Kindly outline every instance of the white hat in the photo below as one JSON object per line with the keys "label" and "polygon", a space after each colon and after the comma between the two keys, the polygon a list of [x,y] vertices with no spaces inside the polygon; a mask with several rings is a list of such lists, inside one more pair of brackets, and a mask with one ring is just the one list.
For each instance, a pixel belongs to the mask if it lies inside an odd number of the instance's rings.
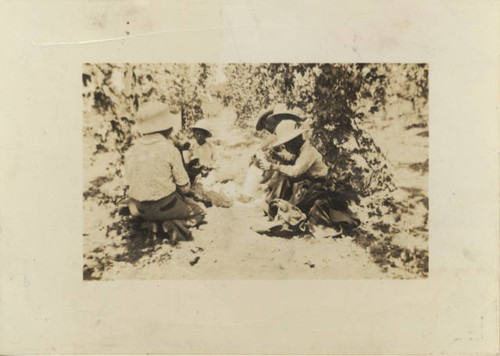
{"label": "white hat", "polygon": [[272,144],[273,148],[281,145],[292,140],[305,132],[305,130],[299,126],[294,120],[282,120],[278,125],[275,130],[276,136],[276,141]]}
{"label": "white hat", "polygon": [[173,107],[170,107],[165,104],[157,102],[149,102],[144,104],[140,108],[140,113],[138,123],[138,129],[140,133],[147,134],[167,130],[177,126],[177,123],[181,121],[181,114],[179,110]]}
{"label": "white hat", "polygon": [[202,120],[198,120],[195,124],[192,125],[191,129],[200,129],[205,131],[208,133],[208,137],[212,136],[212,135],[209,123],[208,125],[208,120],[204,119],[200,119]]}

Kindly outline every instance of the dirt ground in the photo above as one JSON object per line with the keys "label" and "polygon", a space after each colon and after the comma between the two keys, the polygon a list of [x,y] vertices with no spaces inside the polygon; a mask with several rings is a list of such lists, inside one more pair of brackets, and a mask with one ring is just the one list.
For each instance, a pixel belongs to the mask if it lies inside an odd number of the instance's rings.
{"label": "dirt ground", "polygon": [[[230,208],[214,207],[207,209],[206,224],[193,231],[194,240],[173,246],[157,241],[128,237],[123,234],[112,234],[106,236],[107,227],[114,222],[108,215],[113,207],[91,198],[84,200],[84,230],[83,234],[84,266],[84,278],[106,280],[129,279],[362,279],[402,279],[423,278],[419,274],[398,261],[382,268],[374,259],[372,254],[347,236],[339,238],[312,238],[296,237],[288,239],[257,234],[250,228],[265,220],[262,209],[262,191],[255,195],[252,201],[243,203],[235,199],[244,182],[250,158],[259,142],[251,130],[245,131],[233,125],[234,113],[227,109],[221,112],[213,119],[214,141],[219,144],[219,174],[231,180],[220,189],[233,203]],[[396,183],[400,189],[396,192],[401,200],[410,199],[412,210],[400,217],[404,220],[399,225],[406,227],[393,236],[392,242],[408,249],[428,249],[428,231],[415,229],[426,224],[428,209],[427,193],[428,165],[428,131],[424,125],[415,125],[415,118],[399,108],[387,113],[386,120],[376,116],[365,124],[391,163]],[[111,152],[96,156],[92,165],[88,156],[84,157],[85,179],[85,189],[89,188],[90,182],[104,173],[107,162],[116,158]],[[117,178],[102,185],[100,189],[116,189],[124,183]]]}

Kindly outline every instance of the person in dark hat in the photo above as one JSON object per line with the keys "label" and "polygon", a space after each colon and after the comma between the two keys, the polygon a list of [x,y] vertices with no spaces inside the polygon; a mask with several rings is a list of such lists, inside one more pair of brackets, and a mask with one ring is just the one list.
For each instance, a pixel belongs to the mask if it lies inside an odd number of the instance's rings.
{"label": "person in dark hat", "polygon": [[[129,188],[128,192],[129,198],[128,202],[131,213],[153,223],[153,232],[163,232],[173,244],[180,240],[191,240],[191,234],[188,228],[201,224],[205,214],[204,209],[184,196],[190,191],[190,182],[179,151],[174,145],[170,137],[174,123],[179,120],[180,113],[159,103],[143,104],[138,125],[141,135],[125,154],[125,175]],[[161,224],[161,230],[157,227]]]}
{"label": "person in dark hat", "polygon": [[267,130],[270,133],[274,134],[276,128],[279,123],[284,120],[291,120],[299,123],[304,120],[292,109],[288,109],[286,105],[282,103],[276,105],[271,109],[267,109],[259,115],[255,127],[257,131]]}

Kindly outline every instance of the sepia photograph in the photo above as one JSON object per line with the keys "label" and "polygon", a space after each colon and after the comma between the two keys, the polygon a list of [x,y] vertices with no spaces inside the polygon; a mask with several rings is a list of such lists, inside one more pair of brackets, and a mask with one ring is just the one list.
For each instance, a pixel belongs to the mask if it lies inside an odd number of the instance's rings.
{"label": "sepia photograph", "polygon": [[258,1],[227,0],[189,1],[25,1],[0,1],[3,83],[0,103],[0,355],[44,354],[77,355],[498,355],[499,351],[499,129],[499,1],[442,0],[316,1],[288,0]]}
{"label": "sepia photograph", "polygon": [[83,278],[87,280],[154,279],[418,279],[428,277],[428,152],[429,120],[428,113],[429,69],[426,63],[382,64],[279,63],[243,64],[179,63],[149,64],[89,63],[83,65],[83,108],[84,176],[83,199],[84,221],[83,241],[84,253]]}

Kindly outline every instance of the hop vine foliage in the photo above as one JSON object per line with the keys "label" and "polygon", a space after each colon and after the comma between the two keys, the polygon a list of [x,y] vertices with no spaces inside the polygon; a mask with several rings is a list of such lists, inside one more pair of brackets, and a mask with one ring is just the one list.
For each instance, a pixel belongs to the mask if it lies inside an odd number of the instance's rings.
{"label": "hop vine foliage", "polygon": [[210,64],[183,64],[175,63],[162,65],[154,64],[108,64],[84,64],[82,79],[84,90],[84,112],[94,112],[84,122],[84,132],[93,136],[95,140],[96,153],[111,151],[116,152],[122,157],[130,145],[135,134],[133,129],[137,114],[144,103],[151,101],[160,101],[179,108],[182,114],[183,126],[187,127],[204,116],[202,104],[208,95],[206,87],[212,76],[212,69]]}
{"label": "hop vine foliage", "polygon": [[283,102],[302,111],[313,132],[313,143],[323,155],[330,168],[330,179],[340,188],[367,195],[379,190],[394,190],[394,184],[385,158],[367,131],[362,128],[363,119],[385,108],[386,101],[387,71],[383,65],[369,64],[251,64],[239,65],[231,64],[226,67],[227,84],[217,89],[217,97],[221,99],[225,105],[235,106],[240,124],[250,126],[259,111],[273,103]]}
{"label": "hop vine foliage", "polygon": [[365,117],[376,112],[385,105],[385,96],[386,76],[379,73],[379,67],[375,65],[355,64],[321,64],[315,83],[315,90],[316,98],[313,113],[316,117],[312,125],[318,149],[323,153],[326,160],[330,166],[330,176],[341,189],[351,190],[363,195],[368,195],[380,190],[392,191],[395,187],[387,163],[386,159],[367,131],[362,129],[362,122]]}
{"label": "hop vine foliage", "polygon": [[363,127],[363,122],[367,117],[385,109],[388,98],[397,97],[411,102],[415,108],[420,100],[426,102],[428,93],[428,69],[426,64],[313,64],[309,63],[241,64],[228,64],[223,67],[225,80],[217,83],[215,65],[174,63],[165,65],[151,64],[85,64],[82,76],[85,110],[97,112],[85,121],[84,132],[94,137],[96,152],[116,152],[120,156],[119,165],[123,159],[123,154],[131,144],[135,133],[133,129],[137,113],[141,106],[147,101],[160,101],[181,108],[184,129],[204,116],[203,103],[214,98],[235,109],[238,124],[245,127],[252,126],[259,111],[281,101],[292,107],[299,108],[311,129],[313,143],[323,155],[330,168],[330,181],[342,189],[355,191],[362,195],[368,195],[380,190],[392,191],[395,186],[386,159],[367,131]]}

